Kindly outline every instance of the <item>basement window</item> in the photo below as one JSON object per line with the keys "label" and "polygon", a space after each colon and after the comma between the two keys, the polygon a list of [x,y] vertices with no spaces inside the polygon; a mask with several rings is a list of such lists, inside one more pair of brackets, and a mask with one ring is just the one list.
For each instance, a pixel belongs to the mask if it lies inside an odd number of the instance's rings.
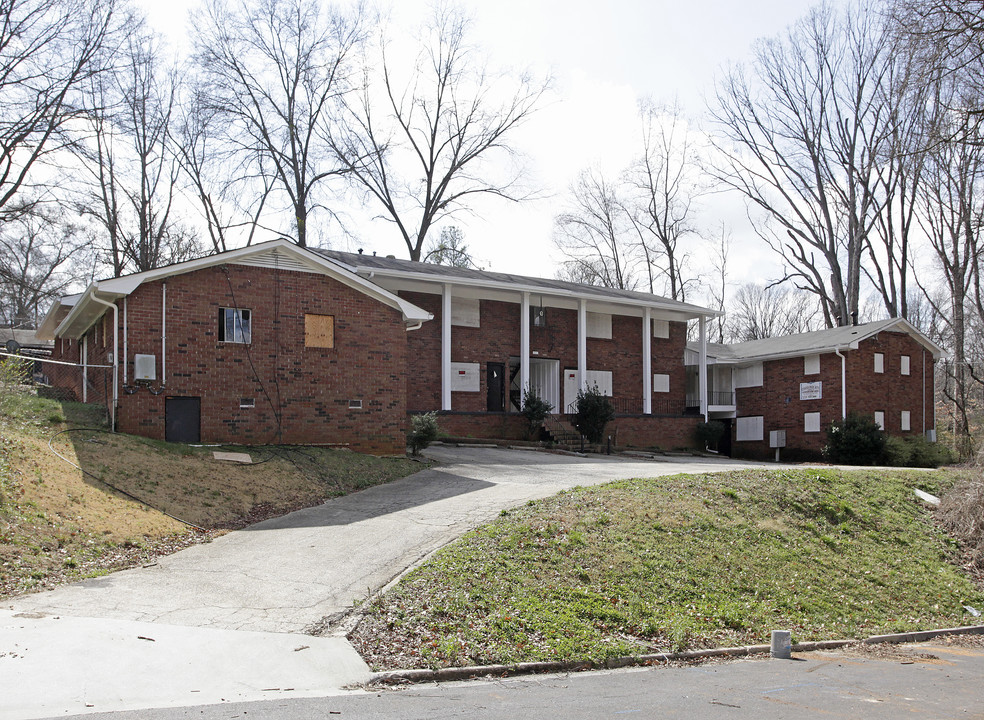
{"label": "basement window", "polygon": [[218,340],[222,342],[243,343],[248,345],[251,341],[251,313],[250,309],[228,308],[220,308],[218,320]]}
{"label": "basement window", "polygon": [[255,398],[240,398],[239,406],[241,409],[248,408],[255,408]]}
{"label": "basement window", "polygon": [[363,404],[361,399],[351,399],[349,402],[349,409],[363,409]]}

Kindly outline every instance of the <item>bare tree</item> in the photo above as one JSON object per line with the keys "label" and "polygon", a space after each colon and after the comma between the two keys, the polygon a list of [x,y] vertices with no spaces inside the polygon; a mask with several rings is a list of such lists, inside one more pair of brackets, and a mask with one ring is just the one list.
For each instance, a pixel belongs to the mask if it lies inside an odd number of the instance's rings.
{"label": "bare tree", "polygon": [[242,163],[261,165],[262,160],[258,152],[252,159],[240,157],[229,141],[221,114],[207,104],[207,93],[199,87],[186,87],[186,92],[177,109],[178,117],[172,142],[180,168],[190,191],[197,200],[212,249],[216,252],[223,252],[238,245],[251,245],[258,230],[275,230],[260,224],[269,197],[274,188],[275,178],[271,173],[241,174]]}
{"label": "bare tree", "polygon": [[439,240],[435,242],[431,241],[422,261],[440,265],[464,268],[480,268],[464,240],[464,235],[460,227],[452,226],[442,227]]}
{"label": "bare tree", "polygon": [[713,283],[707,283],[709,295],[714,309],[718,310],[723,314],[712,321],[713,329],[717,329],[717,343],[724,343],[726,338],[727,318],[725,312],[727,304],[728,272],[727,265],[732,239],[722,223],[720,237],[714,248],[713,269]]}
{"label": "bare tree", "polygon": [[77,91],[81,85],[102,71],[116,41],[120,23],[115,0],[0,0],[0,122],[0,214],[9,215],[29,207],[30,202],[17,196],[23,191],[34,200],[44,196],[44,189],[31,179],[31,172],[40,161],[64,148],[69,141],[65,131],[69,121],[78,114]]}
{"label": "bare tree", "polygon": [[760,236],[787,262],[787,280],[819,297],[826,325],[847,324],[858,310],[862,274],[861,259],[869,233],[885,202],[875,189],[887,134],[883,86],[887,75],[888,37],[877,15],[863,5],[839,15],[825,5],[815,9],[782,37],[760,43],[756,49],[751,81],[740,67],[730,71],[719,86],[713,115],[729,143],[718,143],[723,159],[715,173],[721,182],[740,191],[770,221],[768,227],[759,227]]}
{"label": "bare tree", "polygon": [[476,196],[494,196],[517,201],[524,197],[519,188],[520,171],[501,178],[489,162],[495,157],[515,154],[510,143],[516,131],[535,110],[548,85],[525,75],[516,78],[492,75],[467,41],[468,21],[459,9],[440,6],[422,36],[426,42],[406,80],[398,72],[406,64],[390,55],[383,38],[379,57],[368,62],[362,89],[349,104],[347,131],[334,135],[333,144],[357,189],[380,208],[380,216],[393,223],[404,241],[411,260],[419,261],[429,231],[441,220],[458,211],[467,210]]}
{"label": "bare tree", "polygon": [[89,84],[84,95],[91,132],[89,139],[77,144],[76,148],[90,177],[76,203],[78,210],[96,221],[105,233],[109,261],[116,276],[127,270],[143,271],[185,259],[195,252],[193,237],[173,212],[179,167],[170,142],[170,127],[175,104],[176,82],[175,70],[162,61],[157,39],[138,25],[131,34],[113,72],[100,75]]}
{"label": "bare tree", "polygon": [[39,209],[21,214],[0,226],[0,323],[13,327],[34,327],[40,305],[64,291],[77,277],[70,271],[74,260],[86,252],[86,246],[77,238],[78,229],[60,217]]}
{"label": "bare tree", "polygon": [[691,221],[692,203],[701,193],[699,166],[687,122],[678,104],[660,106],[649,99],[640,104],[642,132],[642,155],[629,169],[626,180],[630,190],[627,211],[638,238],[639,248],[645,258],[650,292],[657,292],[657,279],[663,277],[662,293],[675,300],[685,300],[687,286],[693,282],[684,275],[687,256],[680,244],[685,237],[698,234]]}
{"label": "bare tree", "polygon": [[822,326],[823,319],[820,307],[811,293],[772,285],[767,286],[748,283],[739,287],[730,301],[727,319],[727,334],[732,342],[738,342],[782,336],[812,331]]}
{"label": "bare tree", "polygon": [[566,257],[562,276],[573,281],[619,289],[633,289],[637,286],[636,269],[638,262],[637,249],[625,240],[631,236],[632,224],[623,200],[619,195],[620,186],[607,180],[598,171],[586,170],[581,172],[571,188],[570,208],[555,218],[554,242]]}
{"label": "bare tree", "polygon": [[238,174],[248,180],[240,192],[253,191],[252,213],[256,218],[272,187],[293,215],[298,245],[305,246],[312,240],[310,215],[320,209],[336,216],[324,203],[324,184],[348,170],[332,153],[325,138],[338,134],[333,128],[342,99],[349,90],[352,55],[363,38],[361,6],[349,14],[337,9],[322,9],[320,3],[297,0],[243,0],[233,9],[222,0],[210,0],[197,20],[197,33],[194,38],[195,60],[201,70],[201,87],[209,89],[203,103],[220,117],[238,164]]}

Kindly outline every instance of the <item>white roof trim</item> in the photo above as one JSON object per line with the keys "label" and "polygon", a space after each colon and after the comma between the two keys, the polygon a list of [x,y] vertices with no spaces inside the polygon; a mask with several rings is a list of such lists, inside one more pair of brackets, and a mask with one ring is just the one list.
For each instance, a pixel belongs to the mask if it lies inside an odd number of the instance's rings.
{"label": "white roof trim", "polygon": [[573,298],[609,304],[638,307],[645,306],[681,315],[691,315],[695,317],[718,317],[724,315],[723,311],[714,310],[680,302],[647,301],[642,299],[633,299],[614,296],[603,297],[592,293],[582,293],[572,290],[490,280],[461,277],[444,277],[431,274],[361,265],[354,268],[360,275],[379,276],[390,278],[412,280],[437,285],[481,287],[518,293],[527,292],[531,294]]}

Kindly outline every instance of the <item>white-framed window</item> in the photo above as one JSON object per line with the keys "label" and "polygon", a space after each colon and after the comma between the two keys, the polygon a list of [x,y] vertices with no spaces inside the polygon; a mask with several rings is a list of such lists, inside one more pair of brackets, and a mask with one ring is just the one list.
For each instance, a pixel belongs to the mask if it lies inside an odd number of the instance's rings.
{"label": "white-framed window", "polygon": [[820,412],[810,412],[804,414],[804,433],[818,433],[821,429],[821,416]]}
{"label": "white-framed window", "polygon": [[218,319],[218,340],[222,342],[243,343],[248,345],[251,341],[251,313],[250,309],[230,308],[220,308]]}
{"label": "white-framed window", "polygon": [[669,320],[653,319],[653,337],[657,338],[668,339],[669,337]]}
{"label": "white-framed window", "polygon": [[906,355],[902,355],[900,359],[900,371],[901,375],[910,375],[910,356]]}
{"label": "white-framed window", "polygon": [[586,336],[591,338],[612,339],[612,317],[610,314],[602,313],[586,312]]}
{"label": "white-framed window", "polygon": [[815,354],[813,355],[808,355],[804,357],[804,375],[820,374],[820,354]]}
{"label": "white-framed window", "polygon": [[764,425],[763,416],[752,416],[748,417],[740,417],[736,419],[736,441],[761,441],[764,436]]}
{"label": "white-framed window", "polygon": [[901,411],[900,426],[902,431],[911,431],[911,413],[907,410]]}
{"label": "white-framed window", "polygon": [[874,373],[884,373],[884,353],[874,353]]}
{"label": "white-framed window", "polygon": [[666,393],[670,392],[670,378],[669,374],[653,374],[653,393]]}
{"label": "white-framed window", "polygon": [[874,418],[875,422],[881,430],[885,431],[885,413],[882,411],[874,411]]}
{"label": "white-framed window", "polygon": [[756,363],[746,367],[740,367],[735,370],[734,375],[734,388],[760,387],[763,385],[763,367],[762,363]]}

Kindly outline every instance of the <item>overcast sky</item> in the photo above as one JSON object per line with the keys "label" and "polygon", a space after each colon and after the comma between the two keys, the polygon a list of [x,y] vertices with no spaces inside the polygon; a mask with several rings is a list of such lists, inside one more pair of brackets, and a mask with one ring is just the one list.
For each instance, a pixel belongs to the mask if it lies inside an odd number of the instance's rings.
{"label": "overcast sky", "polygon": [[[712,96],[715,76],[725,65],[747,59],[755,39],[777,35],[817,3],[807,0],[693,0],[686,3],[657,0],[499,0],[463,3],[474,19],[472,39],[489,53],[493,64],[553,74],[554,88],[550,99],[516,137],[528,159],[531,181],[548,199],[520,206],[502,201],[482,202],[478,215],[458,218],[470,249],[492,270],[554,277],[560,258],[552,240],[553,217],[578,171],[591,165],[614,175],[632,158],[638,133],[636,99],[647,95],[668,103],[676,98],[695,119],[704,114],[704,98]],[[774,278],[780,270],[769,250],[752,238],[740,199],[712,196],[702,201],[693,216],[709,236],[719,234],[723,222],[735,241],[729,264],[733,282]],[[187,14],[198,0],[140,0],[152,24],[180,45],[187,26]],[[406,246],[389,225],[380,223],[360,230],[359,247],[407,258]],[[429,12],[430,3],[423,0],[399,0],[392,11],[394,26],[411,28]],[[691,255],[707,258],[708,251],[694,245]]]}

